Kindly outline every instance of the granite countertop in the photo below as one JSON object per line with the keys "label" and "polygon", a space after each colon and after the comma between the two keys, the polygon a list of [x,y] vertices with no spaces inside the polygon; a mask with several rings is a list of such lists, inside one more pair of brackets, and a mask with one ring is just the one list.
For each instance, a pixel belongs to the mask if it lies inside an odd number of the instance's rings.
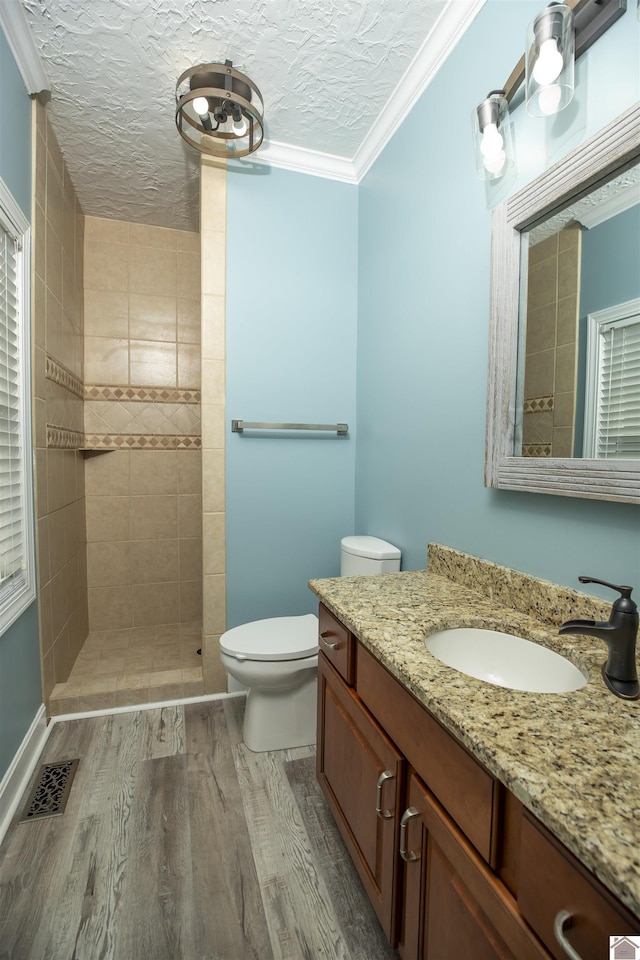
{"label": "granite countertop", "polygon": [[[364,577],[348,577],[309,581],[310,588],[357,638],[454,736],[534,814],[633,912],[640,916],[640,701],[626,702],[609,693],[600,675],[607,649],[599,640],[556,633],[561,622],[572,617],[606,619],[611,604],[474,558],[463,572],[465,554],[430,544],[428,570]],[[424,646],[424,637],[437,630],[465,626],[502,630],[539,642],[569,658],[589,677],[585,687],[567,694],[536,694],[498,687],[467,676],[439,662]],[[510,591],[516,596],[519,610],[503,602]]]}

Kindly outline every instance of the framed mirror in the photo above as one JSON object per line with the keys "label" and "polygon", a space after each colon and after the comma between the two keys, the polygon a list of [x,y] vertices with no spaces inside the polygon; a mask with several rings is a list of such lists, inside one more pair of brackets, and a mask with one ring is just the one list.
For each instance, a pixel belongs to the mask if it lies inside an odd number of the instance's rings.
{"label": "framed mirror", "polygon": [[640,503],[640,106],[639,102],[495,210],[492,221],[490,329],[485,466],[485,485],[496,488],[635,503]]}

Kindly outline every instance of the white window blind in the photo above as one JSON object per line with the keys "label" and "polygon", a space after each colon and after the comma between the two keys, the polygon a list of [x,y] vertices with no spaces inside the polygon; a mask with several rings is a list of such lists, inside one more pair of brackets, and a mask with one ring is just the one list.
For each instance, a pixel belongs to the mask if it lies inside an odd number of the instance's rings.
{"label": "white window blind", "polygon": [[0,234],[0,598],[6,590],[8,582],[21,573],[26,564],[23,555],[23,494],[21,434],[20,369],[20,344],[18,288],[20,243],[3,228]]}
{"label": "white window blind", "polygon": [[31,472],[29,347],[30,339],[28,303],[29,277],[29,225],[4,184],[0,179],[0,632],[4,630],[34,598],[33,521]]}
{"label": "white window blind", "polygon": [[597,407],[596,445],[596,457],[606,459],[640,459],[640,315],[615,322],[605,327],[601,332],[601,364],[598,402]]}
{"label": "white window blind", "polygon": [[588,316],[586,385],[585,396],[584,455],[591,458],[640,460],[640,298],[613,306]]}

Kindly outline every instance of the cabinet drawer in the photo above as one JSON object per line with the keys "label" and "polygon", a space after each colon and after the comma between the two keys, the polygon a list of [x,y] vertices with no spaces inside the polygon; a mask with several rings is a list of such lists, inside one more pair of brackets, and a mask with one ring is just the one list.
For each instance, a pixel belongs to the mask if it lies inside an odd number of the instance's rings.
{"label": "cabinet drawer", "polygon": [[402,686],[362,645],[357,644],[357,690],[358,694],[431,791],[488,863],[495,866],[495,840],[494,817],[497,805],[497,784],[492,777]]}
{"label": "cabinet drawer", "polygon": [[526,811],[523,817],[521,830],[520,871],[518,886],[518,905],[522,916],[531,926],[557,960],[566,960],[567,954],[559,944],[554,931],[554,921],[560,911],[565,910],[572,916],[565,928],[564,935],[573,948],[583,960],[601,960],[609,955],[609,937],[616,935],[632,935],[640,933],[640,925],[573,856],[539,823]]}
{"label": "cabinet drawer", "polygon": [[319,648],[338,672],[349,685],[353,685],[355,670],[355,639],[349,631],[324,605],[320,604],[319,609]]}

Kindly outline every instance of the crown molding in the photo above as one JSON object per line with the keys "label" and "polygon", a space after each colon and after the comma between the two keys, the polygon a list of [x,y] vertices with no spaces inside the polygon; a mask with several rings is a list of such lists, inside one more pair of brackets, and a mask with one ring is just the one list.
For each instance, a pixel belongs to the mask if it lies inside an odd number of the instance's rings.
{"label": "crown molding", "polygon": [[23,9],[19,0],[0,0],[0,23],[19,70],[28,93],[32,95],[50,89],[50,83],[37,49]]}
{"label": "crown molding", "polygon": [[634,183],[589,208],[579,212],[576,218],[586,229],[591,229],[611,218],[631,208],[640,204],[640,183]]}
{"label": "crown molding", "polygon": [[405,117],[431,82],[440,68],[484,5],[486,0],[457,0],[447,3],[444,10],[386,103],[372,128],[352,160],[358,183],[361,181],[402,123]]}
{"label": "crown molding", "polygon": [[295,146],[275,141],[271,141],[264,144],[257,153],[251,156],[251,162],[339,181],[354,184],[358,182],[355,173],[353,162],[347,158]]}
{"label": "crown molding", "polygon": [[385,105],[363,142],[352,159],[293,146],[279,142],[265,142],[260,151],[251,157],[252,162],[354,184],[361,181],[444,62],[487,0],[449,0],[440,16]]}

